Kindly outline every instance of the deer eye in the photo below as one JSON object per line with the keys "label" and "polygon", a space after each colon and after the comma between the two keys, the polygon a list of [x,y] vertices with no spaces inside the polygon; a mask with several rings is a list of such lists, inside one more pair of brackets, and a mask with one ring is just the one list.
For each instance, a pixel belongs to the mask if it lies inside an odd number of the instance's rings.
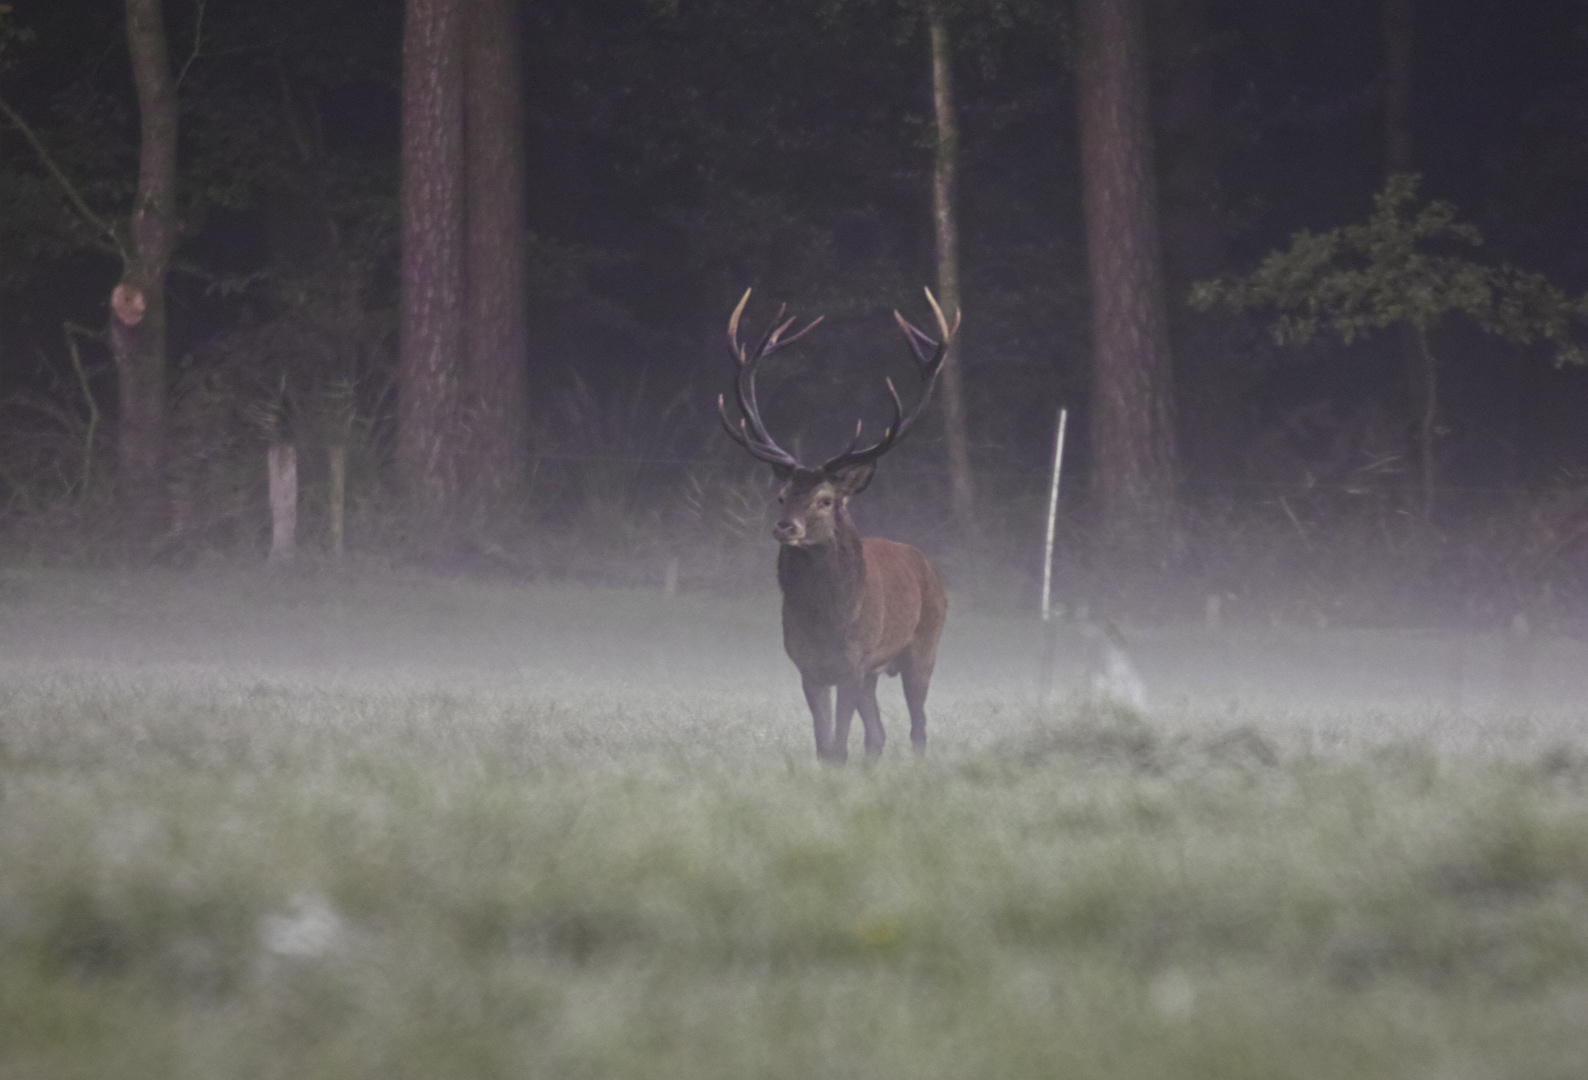
{"label": "deer eye", "polygon": [[818,505],[822,508],[830,508],[833,504],[834,501],[832,497],[828,496],[823,496],[819,501]]}

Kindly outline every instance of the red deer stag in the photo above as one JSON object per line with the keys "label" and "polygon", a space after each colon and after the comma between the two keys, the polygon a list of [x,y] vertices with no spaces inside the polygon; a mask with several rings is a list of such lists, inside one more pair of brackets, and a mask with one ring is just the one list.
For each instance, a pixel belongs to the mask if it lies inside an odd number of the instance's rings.
{"label": "red deer stag", "polygon": [[916,423],[926,406],[959,320],[950,325],[929,289],[926,293],[938,325],[941,340],[935,341],[894,312],[918,362],[924,385],[919,402],[906,414],[891,379],[886,381],[893,409],[893,420],[877,443],[861,448],[861,424],[847,450],[816,468],[807,468],[773,441],[760,415],[754,382],[757,366],[767,355],[798,340],[821,320],[785,337],[796,319],[783,320],[783,307],[753,350],[739,340],[739,323],[750,294],[748,289],[732,314],[728,328],[729,345],[737,366],[736,397],[741,420],[730,421],[725,396],[719,396],[719,411],[728,434],[757,459],[770,465],[780,483],[780,517],[772,533],[781,545],[776,569],[783,596],[782,619],[785,650],[799,670],[813,722],[818,758],[834,762],[845,761],[852,715],[859,710],[868,758],[879,756],[886,741],[875,692],[879,674],[901,675],[915,751],[924,751],[926,738],[925,702],[948,605],[938,574],[919,550],[903,543],[859,535],[847,509],[848,500],[867,488],[879,459]]}

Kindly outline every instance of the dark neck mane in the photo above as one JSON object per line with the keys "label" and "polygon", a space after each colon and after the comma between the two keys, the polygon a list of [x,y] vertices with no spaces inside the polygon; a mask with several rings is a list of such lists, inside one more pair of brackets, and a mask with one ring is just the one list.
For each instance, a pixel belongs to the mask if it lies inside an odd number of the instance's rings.
{"label": "dark neck mane", "polygon": [[840,509],[834,539],[828,543],[806,547],[782,546],[778,560],[778,580],[783,593],[785,609],[797,613],[804,619],[832,626],[844,626],[854,618],[865,585],[865,564],[860,535],[846,514]]}

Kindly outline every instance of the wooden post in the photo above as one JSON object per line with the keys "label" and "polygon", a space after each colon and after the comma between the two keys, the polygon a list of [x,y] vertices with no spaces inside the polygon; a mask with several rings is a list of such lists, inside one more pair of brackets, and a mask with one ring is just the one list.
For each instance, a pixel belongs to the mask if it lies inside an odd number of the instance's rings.
{"label": "wooden post", "polygon": [[1059,411],[1046,526],[1041,601],[1041,617],[1045,624],[1051,619],[1051,584],[1053,551],[1055,540],[1056,517],[1067,421],[1067,410],[1062,407]]}
{"label": "wooden post", "polygon": [[338,560],[342,557],[344,546],[346,468],[347,446],[339,443],[329,446],[329,535],[331,555]]}
{"label": "wooden post", "polygon": [[1051,591],[1053,551],[1055,540],[1056,520],[1067,420],[1067,409],[1059,409],[1046,527],[1041,598],[1041,616],[1044,633],[1043,658],[1039,699],[1045,704],[1050,696],[1056,665],[1057,625],[1051,621]]}
{"label": "wooden post", "polygon": [[268,449],[267,458],[270,503],[272,522],[272,543],[268,558],[269,562],[291,562],[295,556],[298,492],[297,462],[296,447],[291,443],[274,443]]}

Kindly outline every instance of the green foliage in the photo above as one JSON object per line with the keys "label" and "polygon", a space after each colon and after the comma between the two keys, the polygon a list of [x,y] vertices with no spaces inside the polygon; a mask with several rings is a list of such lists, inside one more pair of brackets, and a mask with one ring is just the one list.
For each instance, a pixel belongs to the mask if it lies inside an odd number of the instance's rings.
{"label": "green foliage", "polygon": [[1369,221],[1320,233],[1297,232],[1288,248],[1270,253],[1255,271],[1243,277],[1200,282],[1193,289],[1191,304],[1202,311],[1222,303],[1237,310],[1274,309],[1277,313],[1272,329],[1277,342],[1299,346],[1325,328],[1349,344],[1370,332],[1400,324],[1431,332],[1453,314],[1465,314],[1486,332],[1517,343],[1546,342],[1553,348],[1557,364],[1585,362],[1583,347],[1573,338],[1573,328],[1588,312],[1588,298],[1571,298],[1541,275],[1506,264],[1488,265],[1465,254],[1483,244],[1477,228],[1457,220],[1455,207],[1443,201],[1417,202],[1418,176],[1393,176],[1375,199]]}

